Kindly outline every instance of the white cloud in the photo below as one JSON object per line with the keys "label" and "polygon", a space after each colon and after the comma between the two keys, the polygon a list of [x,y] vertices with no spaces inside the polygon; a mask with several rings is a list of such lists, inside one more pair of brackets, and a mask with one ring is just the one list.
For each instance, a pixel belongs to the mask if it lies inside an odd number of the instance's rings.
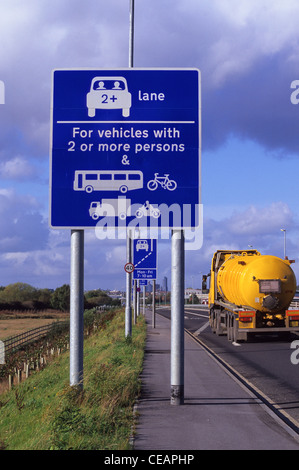
{"label": "white cloud", "polygon": [[30,163],[26,159],[21,156],[17,156],[12,159],[6,162],[0,163],[0,176],[4,179],[22,180],[23,181],[31,178],[36,175],[36,171]]}
{"label": "white cloud", "polygon": [[21,252],[38,249],[46,246],[48,235],[48,228],[45,221],[38,211],[41,205],[32,195],[20,195],[13,188],[0,190],[0,251]]}
{"label": "white cloud", "polygon": [[18,268],[26,262],[30,256],[30,254],[28,253],[12,252],[14,253],[9,252],[2,255],[3,260],[8,261],[8,262],[13,264],[14,268],[18,267]]}
{"label": "white cloud", "polygon": [[230,78],[235,79],[236,74],[243,74],[253,67],[257,61],[266,56],[270,57],[286,48],[285,54],[291,56],[297,48],[297,41],[294,42],[294,38],[298,38],[298,30],[297,19],[299,12],[299,3],[292,0],[281,2],[270,0],[251,0],[247,1],[229,0],[216,0],[214,4],[215,18],[218,17],[220,28],[212,29],[209,41],[209,54],[206,58],[208,67],[211,72],[212,84],[219,85]]}
{"label": "white cloud", "polygon": [[291,226],[293,225],[293,215],[287,204],[282,202],[276,202],[278,203],[273,203],[269,206],[264,208],[259,208],[252,205],[247,209],[245,211],[233,214],[231,218],[228,221],[231,233],[236,235],[257,236],[267,235],[273,233],[281,228]]}

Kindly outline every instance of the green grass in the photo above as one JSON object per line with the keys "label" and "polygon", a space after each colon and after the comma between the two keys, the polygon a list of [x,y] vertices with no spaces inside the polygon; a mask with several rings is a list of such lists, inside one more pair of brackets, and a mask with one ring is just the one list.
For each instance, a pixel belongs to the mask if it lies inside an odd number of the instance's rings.
{"label": "green grass", "polygon": [[124,329],[124,311],[118,311],[113,318],[108,318],[94,334],[84,341],[84,383],[83,392],[74,387],[69,387],[69,353],[63,353],[42,371],[36,372],[24,382],[7,393],[0,396],[0,449],[13,450],[70,450],[127,450],[131,448],[130,437],[134,425],[133,406],[140,389],[140,381],[139,376],[142,369],[146,329],[144,317],[140,316],[137,323],[132,329],[132,338],[125,338]]}

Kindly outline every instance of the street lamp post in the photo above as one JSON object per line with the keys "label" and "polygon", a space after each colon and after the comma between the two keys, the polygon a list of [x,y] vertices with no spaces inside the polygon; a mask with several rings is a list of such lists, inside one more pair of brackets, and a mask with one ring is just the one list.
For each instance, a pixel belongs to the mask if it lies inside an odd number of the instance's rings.
{"label": "street lamp post", "polygon": [[284,232],[284,259],[286,259],[286,229],[281,229],[282,232]]}

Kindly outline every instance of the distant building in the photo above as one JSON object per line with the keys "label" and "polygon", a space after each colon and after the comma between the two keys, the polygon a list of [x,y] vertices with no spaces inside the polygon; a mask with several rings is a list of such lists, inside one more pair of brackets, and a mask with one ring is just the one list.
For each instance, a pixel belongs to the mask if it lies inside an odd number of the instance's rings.
{"label": "distant building", "polygon": [[[148,281],[148,283],[146,287],[146,292],[148,292],[148,293],[153,291],[153,283],[152,281]],[[157,292],[161,290],[161,286],[156,281],[155,286],[155,291]]]}
{"label": "distant building", "polygon": [[202,290],[200,289],[186,288],[185,291],[185,297],[188,297],[192,295],[200,295],[202,294]]}

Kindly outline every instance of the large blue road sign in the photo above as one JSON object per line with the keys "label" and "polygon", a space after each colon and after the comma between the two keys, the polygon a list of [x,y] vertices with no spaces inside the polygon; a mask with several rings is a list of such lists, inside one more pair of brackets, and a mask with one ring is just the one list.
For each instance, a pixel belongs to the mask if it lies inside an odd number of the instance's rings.
{"label": "large blue road sign", "polygon": [[134,263],[133,279],[156,279],[157,275],[157,239],[133,239],[133,265]]}
{"label": "large blue road sign", "polygon": [[194,227],[199,226],[197,218],[200,201],[200,72],[196,69],[134,69],[116,70],[54,70],[53,75],[50,176],[50,225],[54,228],[89,228],[104,220],[110,221],[106,225],[117,226]]}

